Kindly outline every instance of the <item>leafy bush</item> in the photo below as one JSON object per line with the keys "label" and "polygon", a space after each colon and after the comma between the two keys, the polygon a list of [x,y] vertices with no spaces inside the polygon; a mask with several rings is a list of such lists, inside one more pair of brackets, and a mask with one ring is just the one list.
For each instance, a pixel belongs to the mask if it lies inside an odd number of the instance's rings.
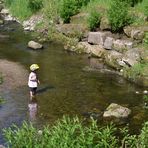
{"label": "leafy bush", "polygon": [[42,8],[43,6],[42,0],[29,0],[29,8],[30,8],[32,12],[36,12]]}
{"label": "leafy bush", "polygon": [[90,13],[89,17],[88,18],[88,26],[90,29],[91,30],[95,30],[96,28],[97,26],[98,28],[101,20],[101,16],[99,12],[95,10],[92,10]]}
{"label": "leafy bush", "polygon": [[119,0],[113,0],[111,4],[111,6],[108,11],[108,18],[111,25],[112,31],[116,31],[114,32],[120,31],[122,30],[124,26],[128,25],[133,22],[131,21],[133,20],[129,17],[128,10],[128,6],[126,2],[122,2]]}
{"label": "leafy bush", "polygon": [[73,0],[63,0],[61,1],[60,14],[61,18],[63,18],[64,23],[69,23],[70,21],[70,17],[77,13],[78,13],[78,5],[77,1]]}

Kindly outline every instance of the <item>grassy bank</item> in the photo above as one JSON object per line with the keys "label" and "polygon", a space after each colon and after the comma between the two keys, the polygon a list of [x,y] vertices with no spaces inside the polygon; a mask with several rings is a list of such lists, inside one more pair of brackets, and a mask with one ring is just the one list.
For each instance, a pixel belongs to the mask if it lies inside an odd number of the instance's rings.
{"label": "grassy bank", "polygon": [[[106,12],[111,6],[113,1],[118,2],[118,0],[110,1],[112,0],[79,0],[78,2],[74,0],[29,0],[4,0],[6,7],[8,7],[13,15],[22,20],[26,19],[30,16],[38,11],[42,11],[50,23],[51,19],[52,21],[56,21],[61,17],[63,21],[67,23],[68,22],[70,21],[70,17],[78,13],[83,12],[88,13],[95,9],[96,9],[103,15],[105,15],[106,14],[101,11]],[[143,13],[144,15],[148,15],[147,8],[148,10],[148,1],[146,0],[135,0],[137,1],[131,0],[124,0],[124,2],[126,2],[129,4],[135,2],[134,5],[134,7],[130,7],[129,5],[129,9],[130,13],[132,10],[135,14],[135,11],[139,13]],[[138,2],[140,3],[135,3]]]}
{"label": "grassy bank", "polygon": [[63,117],[62,119],[56,122],[53,126],[49,127],[45,126],[42,130],[38,130],[31,125],[32,124],[23,123],[22,127],[18,127],[14,125],[12,128],[4,129],[4,134],[9,146],[10,147],[29,148],[33,147],[38,148],[36,147],[57,148],[89,148],[87,147],[94,148],[119,148],[121,145],[126,147],[141,148],[146,148],[148,144],[148,122],[145,123],[141,131],[140,135],[130,135],[127,128],[122,129],[122,130],[117,128],[113,125],[111,124],[107,126],[103,127],[99,127],[96,122],[97,121],[92,120],[90,124],[87,126],[78,118],[77,117],[71,118],[67,117]]}

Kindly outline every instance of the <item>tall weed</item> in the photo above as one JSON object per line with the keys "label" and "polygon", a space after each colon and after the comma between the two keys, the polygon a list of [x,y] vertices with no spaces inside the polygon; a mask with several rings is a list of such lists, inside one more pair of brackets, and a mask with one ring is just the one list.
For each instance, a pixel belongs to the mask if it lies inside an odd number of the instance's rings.
{"label": "tall weed", "polygon": [[53,23],[51,22],[55,23],[59,21],[59,9],[60,5],[59,7],[60,3],[60,0],[44,0],[43,3],[43,9],[44,15],[47,19],[49,23]]}

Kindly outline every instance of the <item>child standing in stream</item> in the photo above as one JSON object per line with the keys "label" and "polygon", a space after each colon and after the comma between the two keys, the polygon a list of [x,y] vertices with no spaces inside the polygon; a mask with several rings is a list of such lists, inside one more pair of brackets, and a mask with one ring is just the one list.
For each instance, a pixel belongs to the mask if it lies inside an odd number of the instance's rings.
{"label": "child standing in stream", "polygon": [[32,64],[30,67],[31,72],[30,72],[28,81],[28,85],[30,89],[30,99],[33,100],[31,99],[35,98],[36,94],[36,89],[37,91],[38,84],[40,84],[40,82],[37,75],[37,70],[38,72],[39,66],[36,64]]}

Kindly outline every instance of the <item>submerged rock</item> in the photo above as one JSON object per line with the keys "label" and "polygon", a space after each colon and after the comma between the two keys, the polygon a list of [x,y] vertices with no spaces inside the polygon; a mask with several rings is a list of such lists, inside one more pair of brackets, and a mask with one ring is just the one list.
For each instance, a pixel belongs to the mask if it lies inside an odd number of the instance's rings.
{"label": "submerged rock", "polygon": [[114,103],[113,103],[109,105],[103,115],[103,117],[111,117],[122,118],[126,118],[131,114],[131,110],[127,108]]}

